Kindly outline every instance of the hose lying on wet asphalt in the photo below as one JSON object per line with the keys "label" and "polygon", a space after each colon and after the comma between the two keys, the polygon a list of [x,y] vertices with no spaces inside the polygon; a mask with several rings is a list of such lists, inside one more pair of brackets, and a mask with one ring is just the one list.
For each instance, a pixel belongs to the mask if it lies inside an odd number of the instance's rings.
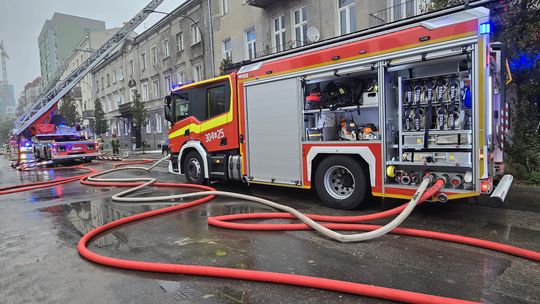
{"label": "hose lying on wet asphalt", "polygon": [[[114,172],[133,169],[149,171],[166,157],[150,167],[130,167],[118,168],[88,175],[81,178],[81,184],[97,186],[135,187],[112,196],[114,201],[142,202],[168,200],[198,196],[203,197],[190,202],[142,213],[117,220],[95,228],[83,236],[77,246],[79,253],[85,258],[96,263],[112,267],[134,270],[239,279],[284,284],[329,290],[395,301],[414,303],[476,303],[462,300],[358,283],[306,276],[261,271],[194,265],[170,264],[137,261],[113,258],[100,255],[89,250],[86,245],[94,238],[111,229],[140,220],[205,203],[220,195],[268,203],[275,203],[259,198],[233,193],[219,191],[207,186],[188,184],[159,182],[153,178],[97,178],[100,176]],[[264,213],[227,215],[208,218],[209,224],[225,228],[249,230],[304,230],[313,228],[322,233],[330,229],[345,230],[381,231],[382,226],[359,224],[343,224],[383,218],[402,213],[410,203],[390,210],[369,215],[353,216],[336,216],[302,215],[302,219],[309,219],[303,224],[248,224],[227,222],[232,220],[264,218],[298,218],[296,213]],[[451,234],[405,228],[394,228],[390,233],[435,239],[481,247],[526,258],[535,261],[540,261],[540,253],[508,245]],[[148,197],[124,197],[147,186],[184,188],[201,190],[200,192],[166,196]],[[440,190],[443,182],[437,181],[424,195],[414,194],[418,199],[416,204],[420,204]],[[337,222],[323,224],[316,228],[319,224],[313,221]],[[332,234],[328,237],[340,239],[339,235]],[[279,210],[289,211],[288,207]]]}

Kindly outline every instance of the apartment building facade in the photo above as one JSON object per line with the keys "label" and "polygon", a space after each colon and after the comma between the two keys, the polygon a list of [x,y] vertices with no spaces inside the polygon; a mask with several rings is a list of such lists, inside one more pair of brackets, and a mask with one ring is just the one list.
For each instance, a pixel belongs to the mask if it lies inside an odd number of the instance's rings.
{"label": "apartment building facade", "polygon": [[[164,118],[163,99],[176,84],[210,78],[223,72],[221,68],[223,64],[248,62],[252,59],[372,27],[372,15],[385,16],[384,23],[395,21],[399,18],[410,17],[411,12],[417,14],[420,0],[291,0],[241,0],[188,0],[151,27],[125,44],[123,48],[92,72],[95,98],[101,101],[104,107],[110,128],[105,137],[109,139],[113,132],[120,137],[122,148],[129,148],[133,139],[148,149],[158,149],[166,142],[168,125]],[[139,93],[148,113],[148,117],[139,137],[130,112],[135,91]],[[397,12],[396,4],[401,9],[409,8],[412,3],[414,11],[402,11],[401,16]],[[113,74],[122,69],[122,80]]]}
{"label": "apartment building facade", "polygon": [[105,22],[86,18],[58,13],[54,13],[52,18],[45,21],[38,39],[39,52],[40,56],[41,74],[45,86],[55,75],[58,69],[66,59],[77,46],[83,37],[88,33],[105,30]]}
{"label": "apartment building facade", "polygon": [[[179,83],[202,80],[213,76],[212,61],[210,47],[212,43],[210,38],[207,3],[205,0],[187,1],[144,32],[128,41],[104,62],[93,70],[92,75],[95,99],[100,101],[106,114],[109,130],[104,136],[106,143],[114,133],[119,137],[122,148],[129,148],[134,140],[138,147],[143,146],[147,149],[160,149],[167,139],[168,124],[164,118],[163,107],[163,98]],[[135,126],[131,109],[135,94],[139,94],[147,112],[147,118],[144,126]]]}

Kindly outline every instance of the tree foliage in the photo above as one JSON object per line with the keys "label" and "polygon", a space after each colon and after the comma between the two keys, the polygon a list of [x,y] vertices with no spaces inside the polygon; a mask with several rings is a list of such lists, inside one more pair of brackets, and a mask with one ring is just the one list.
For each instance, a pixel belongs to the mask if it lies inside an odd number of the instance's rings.
{"label": "tree foliage", "polygon": [[141,137],[142,127],[146,124],[146,120],[148,115],[144,104],[141,100],[141,96],[136,89],[134,92],[133,98],[133,102],[131,108],[131,112],[133,117],[133,121],[137,127],[138,136],[139,138]]}
{"label": "tree foliage", "polygon": [[61,102],[59,106],[59,110],[61,114],[65,119],[68,126],[75,126],[75,125],[80,123],[81,120],[80,115],[77,110],[77,108],[73,100],[68,97],[65,97]]}
{"label": "tree foliage", "polygon": [[13,131],[14,125],[14,119],[10,118],[8,119],[7,119],[0,121],[0,143],[2,144],[6,143],[9,139],[10,133],[12,129]]}
{"label": "tree foliage", "polygon": [[94,105],[94,120],[91,121],[91,127],[97,135],[101,135],[108,131],[108,126],[107,122],[105,118],[105,113],[103,109],[102,104],[97,98]]}

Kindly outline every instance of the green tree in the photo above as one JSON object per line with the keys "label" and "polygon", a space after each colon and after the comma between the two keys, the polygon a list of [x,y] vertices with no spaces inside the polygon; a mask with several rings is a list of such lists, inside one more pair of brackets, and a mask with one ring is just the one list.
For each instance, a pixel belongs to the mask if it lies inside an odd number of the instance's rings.
{"label": "green tree", "polygon": [[133,117],[133,121],[137,127],[137,131],[140,139],[141,136],[142,128],[146,123],[147,115],[148,117],[147,112],[144,104],[141,100],[141,95],[137,92],[139,91],[135,90],[133,96],[133,102],[131,108],[131,112]]}
{"label": "green tree", "polygon": [[220,76],[227,75],[231,70],[230,71],[230,66],[233,62],[232,63],[232,59],[230,56],[226,56],[228,57],[223,58],[220,64]]}
{"label": "green tree", "polygon": [[10,118],[0,121],[0,146],[1,146],[6,143],[9,139],[10,133],[14,128],[14,119]]}
{"label": "green tree", "polygon": [[91,120],[91,127],[97,135],[101,135],[108,131],[108,126],[107,122],[105,118],[105,113],[103,109],[102,104],[97,98],[94,105],[94,120]]}
{"label": "green tree", "polygon": [[66,97],[60,102],[59,109],[59,110],[61,114],[65,119],[68,126],[74,126],[79,123],[80,123],[81,119],[74,102],[71,98],[67,97]]}

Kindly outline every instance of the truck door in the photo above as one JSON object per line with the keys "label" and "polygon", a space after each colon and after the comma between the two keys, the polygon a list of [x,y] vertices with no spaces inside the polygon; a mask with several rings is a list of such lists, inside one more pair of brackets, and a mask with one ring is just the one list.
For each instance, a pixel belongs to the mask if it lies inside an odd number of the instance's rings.
{"label": "truck door", "polygon": [[245,100],[247,128],[248,178],[252,181],[256,181],[298,185],[301,181],[301,114],[301,81],[297,78],[280,80],[250,85],[245,83]]}

